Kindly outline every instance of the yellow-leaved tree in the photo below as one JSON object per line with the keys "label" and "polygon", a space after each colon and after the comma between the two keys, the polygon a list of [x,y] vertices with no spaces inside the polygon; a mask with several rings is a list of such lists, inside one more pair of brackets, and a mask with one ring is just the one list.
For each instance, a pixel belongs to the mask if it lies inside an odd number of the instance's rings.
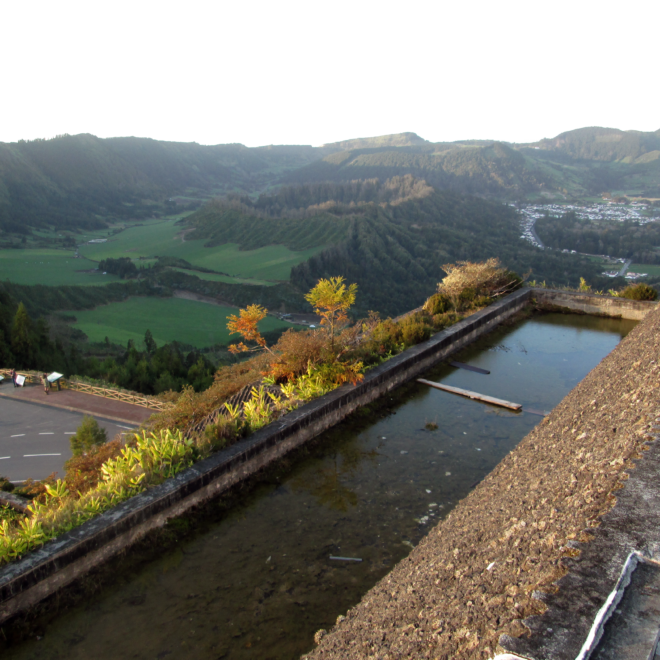
{"label": "yellow-leaved tree", "polygon": [[357,284],[346,285],[342,276],[320,279],[316,286],[304,298],[313,306],[315,313],[322,317],[321,325],[326,326],[328,331],[330,342],[330,350],[334,353],[336,333],[348,322],[347,311],[355,301],[357,290]]}
{"label": "yellow-leaved tree", "polygon": [[267,310],[263,307],[257,304],[253,304],[244,309],[239,309],[239,316],[231,315],[226,319],[228,320],[227,327],[231,334],[239,334],[247,341],[253,341],[258,345],[251,348],[242,342],[230,345],[228,349],[231,353],[236,354],[243,352],[259,350],[266,350],[272,354],[273,352],[267,345],[267,343],[259,331],[257,323],[267,316]]}

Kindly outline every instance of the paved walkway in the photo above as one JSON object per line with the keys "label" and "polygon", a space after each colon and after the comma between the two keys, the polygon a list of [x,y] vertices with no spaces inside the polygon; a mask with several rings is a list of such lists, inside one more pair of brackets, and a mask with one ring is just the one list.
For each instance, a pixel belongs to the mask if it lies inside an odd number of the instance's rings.
{"label": "paved walkway", "polygon": [[90,394],[64,389],[59,392],[55,386],[47,396],[40,385],[29,385],[15,389],[10,382],[5,382],[0,387],[0,396],[8,397],[26,402],[31,402],[72,411],[85,413],[95,416],[100,416],[110,420],[123,422],[138,425],[146,421],[155,411],[139,406]]}

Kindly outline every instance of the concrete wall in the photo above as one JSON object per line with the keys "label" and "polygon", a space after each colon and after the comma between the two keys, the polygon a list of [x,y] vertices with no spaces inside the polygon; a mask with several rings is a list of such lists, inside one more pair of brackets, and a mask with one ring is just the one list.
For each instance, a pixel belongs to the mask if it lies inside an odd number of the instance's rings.
{"label": "concrete wall", "polygon": [[624,298],[607,296],[600,296],[595,294],[538,288],[532,289],[533,297],[539,305],[551,308],[557,307],[587,314],[614,317],[635,320],[642,320],[648,312],[655,308],[656,302],[628,300]]}
{"label": "concrete wall", "polygon": [[514,293],[368,372],[363,381],[356,386],[346,385],[294,411],[233,446],[198,463],[163,483],[123,503],[0,570],[0,624],[52,594],[145,535],[148,531],[163,525],[169,518],[183,514],[188,509],[213,497],[336,424],[358,408],[372,401],[401,384],[420,375],[452,353],[473,341],[525,306],[531,296],[529,288]]}

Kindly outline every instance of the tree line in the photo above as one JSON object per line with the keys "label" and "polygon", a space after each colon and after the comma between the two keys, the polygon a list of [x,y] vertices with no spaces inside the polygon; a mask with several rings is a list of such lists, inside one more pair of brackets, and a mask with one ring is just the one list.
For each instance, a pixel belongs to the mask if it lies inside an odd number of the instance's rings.
{"label": "tree line", "polygon": [[93,378],[145,394],[156,394],[170,390],[179,391],[186,385],[191,385],[197,392],[207,389],[213,380],[216,367],[206,356],[196,349],[186,349],[177,341],[158,347],[149,329],[145,332],[144,348],[140,351],[131,340],[125,350],[112,345],[106,340],[106,356],[84,355],[75,341],[65,343],[61,339],[51,340],[49,325],[44,317],[32,318],[23,302],[19,303],[0,287],[0,365],[7,368],[48,372],[58,371],[68,377],[77,376]]}
{"label": "tree line", "polygon": [[657,248],[660,247],[660,223],[653,222],[643,225],[633,221],[615,222],[596,222],[578,218],[575,212],[571,211],[561,216],[551,216],[547,214],[536,222],[535,229],[543,242],[555,248],[574,250],[579,252],[630,259],[639,263],[660,264],[660,253]]}

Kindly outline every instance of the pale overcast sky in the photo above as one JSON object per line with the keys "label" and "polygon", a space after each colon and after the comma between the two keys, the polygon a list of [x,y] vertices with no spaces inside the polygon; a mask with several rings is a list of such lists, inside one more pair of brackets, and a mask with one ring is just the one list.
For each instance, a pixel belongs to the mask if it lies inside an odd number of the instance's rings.
{"label": "pale overcast sky", "polygon": [[462,0],[239,1],[99,0],[4,1],[0,10],[0,142],[87,132],[103,137],[130,135],[211,144],[238,142],[251,146],[270,144],[319,144],[352,138],[412,131],[433,142],[485,137],[516,142],[533,141],[586,125],[650,131],[660,129],[658,80],[660,4],[657,0],[602,1]]}

